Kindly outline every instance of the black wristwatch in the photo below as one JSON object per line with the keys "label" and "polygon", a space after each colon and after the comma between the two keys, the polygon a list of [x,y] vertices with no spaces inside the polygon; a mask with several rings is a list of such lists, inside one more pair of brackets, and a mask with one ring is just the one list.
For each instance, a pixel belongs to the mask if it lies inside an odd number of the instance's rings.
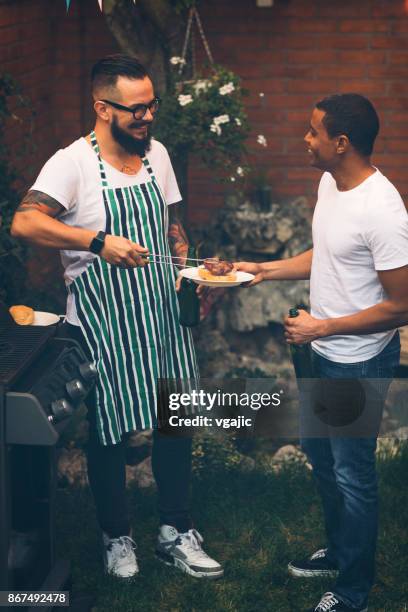
{"label": "black wristwatch", "polygon": [[89,247],[89,251],[95,254],[99,254],[102,249],[104,245],[105,241],[106,232],[102,231],[99,231],[96,236],[95,236],[91,242]]}

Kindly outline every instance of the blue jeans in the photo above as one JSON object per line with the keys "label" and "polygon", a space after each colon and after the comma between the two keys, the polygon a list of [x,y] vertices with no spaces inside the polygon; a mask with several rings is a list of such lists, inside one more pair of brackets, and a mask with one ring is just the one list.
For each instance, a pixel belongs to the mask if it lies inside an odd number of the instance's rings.
{"label": "blue jeans", "polygon": [[[329,558],[338,566],[339,574],[333,591],[347,605],[357,608],[364,607],[367,603],[369,593],[374,581],[376,544],[378,527],[378,496],[375,454],[376,448],[376,435],[381,424],[382,410],[389,384],[399,363],[400,353],[400,341],[398,331],[382,352],[372,359],[362,362],[347,364],[330,361],[313,352],[313,360],[315,376],[320,379],[371,379],[377,386],[376,401],[371,403],[372,417],[376,422],[369,436],[363,437],[343,437],[335,433],[335,428],[327,426],[325,435],[317,437],[304,437],[305,430],[301,431],[301,441],[302,447],[313,467],[313,471],[322,500],[325,522]],[[303,407],[301,401],[301,424]]]}

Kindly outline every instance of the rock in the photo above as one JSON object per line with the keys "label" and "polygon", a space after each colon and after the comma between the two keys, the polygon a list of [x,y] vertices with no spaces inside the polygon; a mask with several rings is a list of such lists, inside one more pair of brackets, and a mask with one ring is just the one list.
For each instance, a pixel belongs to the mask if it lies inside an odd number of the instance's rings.
{"label": "rock", "polygon": [[395,439],[401,442],[404,442],[408,440],[408,426],[402,426],[397,429],[386,434],[386,437],[391,439]]}
{"label": "rock", "polygon": [[63,448],[60,452],[58,460],[58,477],[60,484],[68,484],[71,486],[77,486],[84,487],[88,485],[87,470],[87,464],[84,452],[78,448],[67,449]]}
{"label": "rock", "polygon": [[291,444],[287,444],[279,448],[273,456],[273,461],[284,461],[290,459],[296,459],[301,461],[305,461],[306,457],[302,451],[296,446]]}
{"label": "rock", "polygon": [[251,331],[258,328],[266,327],[271,323],[282,323],[290,308],[299,303],[308,303],[309,297],[309,283],[305,281],[298,281],[294,284],[283,281],[276,281],[263,283],[252,288],[232,290],[228,299],[220,307],[228,312],[228,323],[233,330],[240,331]]}
{"label": "rock", "polygon": [[228,343],[225,338],[219,330],[215,329],[211,329],[201,334],[198,340],[197,345],[199,350],[214,357],[220,355],[224,355],[229,349]]}
{"label": "rock", "polygon": [[149,430],[131,432],[127,438],[126,448],[125,452],[127,465],[136,465],[140,463],[150,454],[152,445],[152,429],[148,429]]}
{"label": "rock", "polygon": [[278,449],[278,450],[273,456],[271,462],[271,466],[274,471],[277,472],[281,471],[285,464],[292,462],[301,463],[305,465],[307,469],[312,470],[312,466],[307,462],[307,458],[305,454],[301,451],[299,447],[291,444],[287,444]]}
{"label": "rock", "polygon": [[[282,323],[290,308],[301,302],[308,304],[309,283],[305,281],[288,282],[276,281],[263,283],[252,288],[231,288],[226,290],[224,298],[215,306],[206,321],[194,331],[198,359],[202,378],[222,380],[226,378],[239,376],[243,378],[276,378],[285,390],[295,383],[288,350],[284,341]],[[195,228],[193,232],[193,243],[201,244],[199,257],[221,256],[231,260],[265,261],[290,257],[311,247],[311,211],[304,197],[273,204],[268,212],[261,212],[247,199],[236,193],[228,196],[225,205],[218,213],[211,224],[203,228]]]}
{"label": "rock", "polygon": [[279,224],[277,228],[276,237],[281,243],[285,243],[292,238],[293,234],[293,230],[292,223],[290,219],[282,219]]}
{"label": "rock", "polygon": [[127,443],[126,441],[128,447],[152,446],[152,439],[153,429],[147,429],[142,431],[135,431],[128,434],[127,439]]}
{"label": "rock", "polygon": [[265,360],[281,364],[282,360],[286,358],[287,362],[289,353],[285,349],[287,348],[282,346],[282,342],[278,340],[275,336],[271,335],[266,339],[263,348],[262,355]]}
{"label": "rock", "polygon": [[267,252],[271,254],[281,252],[289,243],[295,235],[299,249],[298,253],[311,247],[311,226],[310,222],[311,212],[304,197],[278,204],[273,203],[269,212],[259,212],[249,200],[240,201],[236,198],[229,200],[225,207],[220,210],[214,225],[223,231],[231,243],[235,245],[239,252]]}
{"label": "rock", "polygon": [[136,483],[138,487],[145,488],[155,486],[155,482],[152,470],[151,457],[150,456],[136,466],[126,466],[126,472],[127,484]]}

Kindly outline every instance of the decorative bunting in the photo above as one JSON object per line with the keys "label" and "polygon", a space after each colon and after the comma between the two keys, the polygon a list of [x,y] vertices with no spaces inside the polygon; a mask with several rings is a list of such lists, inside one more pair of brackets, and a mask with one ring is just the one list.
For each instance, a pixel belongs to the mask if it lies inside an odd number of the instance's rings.
{"label": "decorative bunting", "polygon": [[[70,9],[71,0],[65,0],[66,4],[66,9],[68,13],[69,7]],[[99,7],[102,12],[103,10],[103,0],[98,0]],[[136,4],[136,0],[133,0],[133,3]]]}

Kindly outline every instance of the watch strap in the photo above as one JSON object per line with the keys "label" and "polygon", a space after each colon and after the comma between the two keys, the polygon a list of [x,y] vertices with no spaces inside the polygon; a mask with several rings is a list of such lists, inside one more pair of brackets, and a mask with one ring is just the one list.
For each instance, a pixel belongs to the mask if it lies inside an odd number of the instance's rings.
{"label": "watch strap", "polygon": [[95,236],[91,242],[89,247],[89,251],[95,254],[99,254],[102,249],[104,245],[106,234],[107,233],[103,231],[99,231],[96,236]]}

